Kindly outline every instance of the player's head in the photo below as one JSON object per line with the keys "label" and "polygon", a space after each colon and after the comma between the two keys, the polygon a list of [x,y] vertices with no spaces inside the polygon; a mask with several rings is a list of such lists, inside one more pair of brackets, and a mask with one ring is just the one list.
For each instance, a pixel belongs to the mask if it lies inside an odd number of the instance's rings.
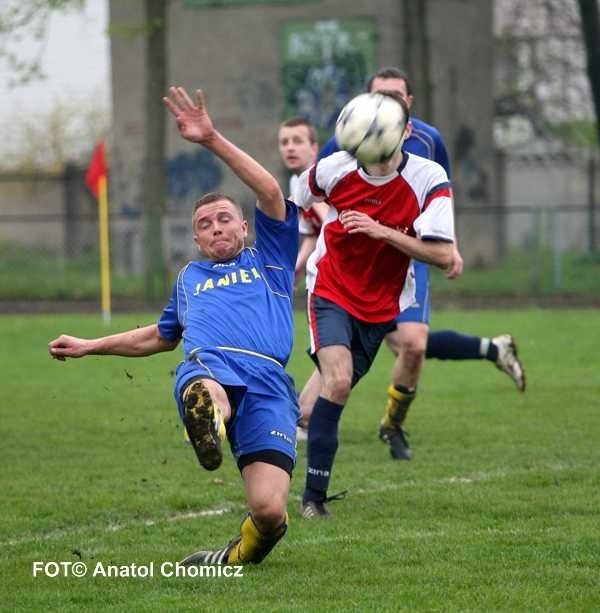
{"label": "player's head", "polygon": [[316,159],[318,152],[318,147],[316,131],[313,125],[306,119],[299,117],[295,117],[285,121],[280,124],[278,135],[278,142],[279,152],[283,162],[287,169],[294,173],[299,173],[311,166]]}
{"label": "player's head", "polygon": [[208,260],[219,262],[230,260],[239,254],[244,246],[244,240],[248,232],[248,224],[244,219],[241,207],[234,199],[221,193],[211,192],[202,197],[195,205],[193,215],[193,222],[194,240],[200,250]]}
{"label": "player's head", "polygon": [[400,95],[405,101],[409,109],[412,105],[413,101],[412,88],[410,82],[406,73],[398,68],[394,67],[382,67],[368,79],[366,87],[367,92],[392,91]]}

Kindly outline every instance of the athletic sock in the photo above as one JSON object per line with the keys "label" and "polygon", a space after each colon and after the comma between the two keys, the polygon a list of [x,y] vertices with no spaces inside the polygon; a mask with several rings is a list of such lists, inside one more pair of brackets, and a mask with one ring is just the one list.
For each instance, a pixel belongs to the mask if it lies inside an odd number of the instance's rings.
{"label": "athletic sock", "polygon": [[330,479],[333,462],[338,446],[338,425],[344,405],[338,404],[319,396],[314,407],[309,422],[307,445],[307,470],[306,487],[303,497],[303,503],[310,501],[321,502],[325,500]]}
{"label": "athletic sock", "polygon": [[498,358],[498,347],[488,338],[482,338],[481,349],[481,355],[486,359],[495,363],[497,362]]}
{"label": "athletic sock", "polygon": [[397,428],[401,426],[405,419],[409,408],[416,395],[416,388],[408,388],[399,384],[394,386],[390,385],[387,390],[388,397],[384,417],[382,421],[382,425],[387,428]]}
{"label": "athletic sock", "polygon": [[260,563],[264,559],[286,532],[288,523],[288,516],[286,512],[285,521],[271,533],[267,534],[260,532],[253,520],[250,512],[241,524],[240,531],[241,538],[239,541],[228,554],[228,564]]}
{"label": "athletic sock", "polygon": [[426,353],[426,359],[434,358],[442,360],[456,360],[483,359],[486,353],[481,353],[482,343],[483,339],[479,337],[466,335],[449,330],[433,331],[428,334]]}

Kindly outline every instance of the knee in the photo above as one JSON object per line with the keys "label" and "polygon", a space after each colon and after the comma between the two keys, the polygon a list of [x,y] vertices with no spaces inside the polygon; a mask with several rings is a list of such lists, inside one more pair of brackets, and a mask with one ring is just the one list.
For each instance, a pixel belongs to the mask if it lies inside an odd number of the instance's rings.
{"label": "knee", "polygon": [[286,503],[282,500],[278,500],[276,496],[271,499],[258,501],[251,505],[251,512],[253,520],[259,530],[264,533],[268,533],[278,528],[284,523],[286,515]]}
{"label": "knee", "polygon": [[398,355],[401,355],[404,362],[408,366],[418,366],[424,358],[426,353],[427,339],[427,335],[425,334],[407,336],[399,347]]}
{"label": "knee", "polygon": [[346,373],[335,373],[335,374],[324,379],[321,391],[321,395],[339,404],[344,404],[350,394],[352,382],[351,374]]}

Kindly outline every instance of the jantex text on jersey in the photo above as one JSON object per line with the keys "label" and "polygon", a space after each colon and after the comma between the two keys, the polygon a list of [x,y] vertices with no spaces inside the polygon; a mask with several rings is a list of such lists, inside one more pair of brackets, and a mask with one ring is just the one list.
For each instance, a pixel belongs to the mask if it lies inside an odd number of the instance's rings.
{"label": "jantex text on jersey", "polygon": [[250,284],[255,280],[262,279],[261,275],[255,267],[253,267],[249,270],[241,268],[236,271],[232,271],[224,275],[217,277],[210,277],[203,282],[197,283],[193,295],[197,297],[200,293],[220,287],[225,287],[238,284]]}

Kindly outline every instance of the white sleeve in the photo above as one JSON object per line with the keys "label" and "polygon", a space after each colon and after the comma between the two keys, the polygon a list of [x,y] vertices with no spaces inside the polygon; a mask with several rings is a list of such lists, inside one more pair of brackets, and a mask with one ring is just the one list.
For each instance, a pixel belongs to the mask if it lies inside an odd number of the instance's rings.
{"label": "white sleeve", "polygon": [[439,240],[449,242],[455,242],[454,224],[453,205],[451,196],[440,192],[440,195],[432,197],[426,208],[413,223],[417,238],[424,239]]}
{"label": "white sleeve", "polygon": [[292,194],[292,200],[297,206],[305,210],[310,209],[314,201],[321,201],[325,199],[325,194],[313,194],[310,185],[311,173],[315,173],[315,166],[312,166],[300,175],[294,187],[294,191]]}
{"label": "white sleeve", "polygon": [[339,181],[351,171],[356,170],[358,163],[351,155],[344,151],[340,151],[320,160],[314,165],[302,173],[299,178],[296,187],[293,200],[300,208],[309,209],[312,203],[316,201],[324,201]]}

